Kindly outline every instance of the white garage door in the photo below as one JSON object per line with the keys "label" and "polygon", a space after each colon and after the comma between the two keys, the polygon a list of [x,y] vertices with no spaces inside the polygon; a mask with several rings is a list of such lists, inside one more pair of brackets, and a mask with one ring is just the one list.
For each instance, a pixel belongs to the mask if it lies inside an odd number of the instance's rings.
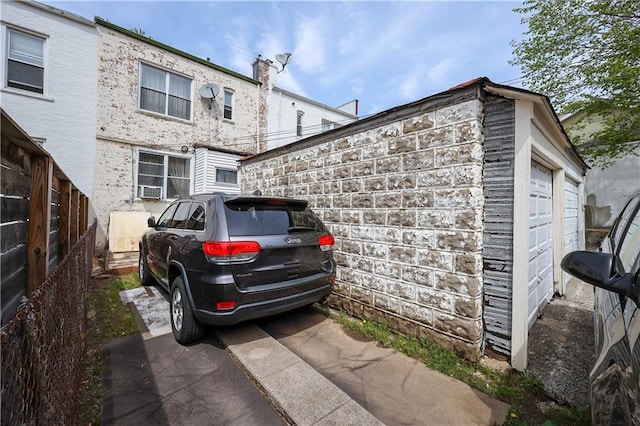
{"label": "white garage door", "polygon": [[[564,220],[563,224],[564,240],[564,255],[572,251],[578,250],[578,195],[578,185],[569,179],[566,179],[564,189]],[[563,271],[565,285],[571,278],[571,275]]]}
{"label": "white garage door", "polygon": [[531,172],[529,238],[529,268],[528,301],[528,328],[532,326],[538,314],[551,298],[553,294],[553,285],[552,198],[552,174],[550,170],[532,161]]}

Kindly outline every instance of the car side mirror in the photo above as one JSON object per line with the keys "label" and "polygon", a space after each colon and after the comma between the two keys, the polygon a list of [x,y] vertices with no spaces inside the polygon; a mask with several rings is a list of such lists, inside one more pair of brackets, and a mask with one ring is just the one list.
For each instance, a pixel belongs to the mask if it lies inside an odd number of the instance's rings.
{"label": "car side mirror", "polygon": [[154,216],[152,216],[148,218],[147,223],[148,227],[156,227],[156,224]]}
{"label": "car side mirror", "polygon": [[637,291],[634,291],[633,278],[632,274],[628,273],[623,275],[617,272],[615,265],[615,259],[614,255],[607,253],[580,251],[575,251],[566,255],[561,262],[561,266],[563,270],[589,284],[632,298],[638,303]]}

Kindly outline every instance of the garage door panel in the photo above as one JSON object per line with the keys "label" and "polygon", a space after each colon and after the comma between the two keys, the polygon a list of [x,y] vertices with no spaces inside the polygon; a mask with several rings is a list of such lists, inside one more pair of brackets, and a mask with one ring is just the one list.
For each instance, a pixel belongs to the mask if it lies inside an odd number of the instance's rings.
{"label": "garage door panel", "polygon": [[552,195],[552,172],[533,161],[531,168],[531,178],[529,238],[529,270],[528,325],[531,327],[539,312],[550,299],[553,294],[553,231],[552,214],[553,210]]}
{"label": "garage door panel", "polygon": [[[578,231],[579,223],[578,216],[579,212],[578,197],[578,188],[577,184],[567,178],[564,183],[564,202],[563,215],[564,217],[563,224],[564,251],[563,255],[579,249],[579,236]],[[566,285],[572,277],[569,274],[563,271],[563,280]]]}

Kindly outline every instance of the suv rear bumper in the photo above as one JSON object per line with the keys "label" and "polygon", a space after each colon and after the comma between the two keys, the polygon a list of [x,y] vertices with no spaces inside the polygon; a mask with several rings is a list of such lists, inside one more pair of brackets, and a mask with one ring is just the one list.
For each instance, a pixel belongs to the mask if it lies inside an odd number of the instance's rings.
{"label": "suv rear bumper", "polygon": [[314,303],[329,295],[333,287],[328,283],[322,286],[314,288],[310,290],[272,299],[265,300],[252,303],[242,304],[230,311],[225,311],[213,312],[201,309],[196,309],[194,313],[196,318],[201,322],[206,324],[223,326],[232,325],[249,320],[277,314],[291,310]]}

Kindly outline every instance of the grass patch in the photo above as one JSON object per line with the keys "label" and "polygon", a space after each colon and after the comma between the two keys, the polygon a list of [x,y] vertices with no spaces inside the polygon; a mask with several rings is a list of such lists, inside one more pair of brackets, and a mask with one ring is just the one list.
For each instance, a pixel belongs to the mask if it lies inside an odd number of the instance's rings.
{"label": "grass patch", "polygon": [[[590,425],[589,408],[579,410],[554,404],[553,400],[544,391],[543,383],[527,372],[521,373],[511,369],[503,372],[495,371],[480,363],[474,363],[461,358],[436,343],[394,333],[383,323],[367,320],[356,320],[341,312],[333,316],[336,321],[346,328],[378,342],[385,347],[392,348],[424,363],[428,367],[466,383],[472,387],[511,405],[510,413],[505,420],[504,425]],[[540,406],[553,407],[548,409],[541,409]]]}
{"label": "grass patch", "polygon": [[87,353],[85,359],[85,374],[80,399],[80,414],[78,424],[91,425],[100,425],[101,401],[104,395],[102,384],[102,360],[101,356],[103,343],[123,336],[138,333],[139,329],[136,323],[130,308],[123,304],[119,296],[120,291],[141,286],[136,273],[125,276],[112,276],[92,279],[86,295],[87,311]]}

